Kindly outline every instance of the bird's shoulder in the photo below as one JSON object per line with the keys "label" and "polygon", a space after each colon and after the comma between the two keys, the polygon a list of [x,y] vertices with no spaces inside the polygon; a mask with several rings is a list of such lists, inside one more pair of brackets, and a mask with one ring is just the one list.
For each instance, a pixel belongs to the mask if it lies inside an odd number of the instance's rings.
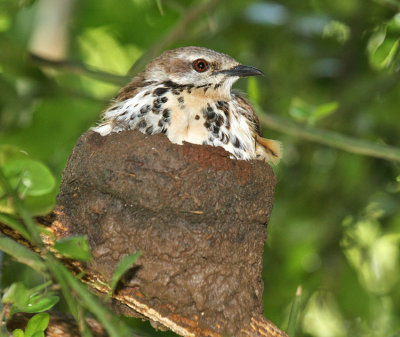
{"label": "bird's shoulder", "polygon": [[121,102],[126,100],[135,96],[146,87],[154,84],[156,82],[146,80],[144,76],[141,74],[131,79],[133,80],[120,90],[114,100],[114,102]]}
{"label": "bird's shoulder", "polygon": [[262,136],[261,124],[255,111],[250,102],[242,93],[233,90],[232,94],[232,98],[235,102],[241,109],[240,111],[243,116],[254,126],[254,129],[258,135]]}

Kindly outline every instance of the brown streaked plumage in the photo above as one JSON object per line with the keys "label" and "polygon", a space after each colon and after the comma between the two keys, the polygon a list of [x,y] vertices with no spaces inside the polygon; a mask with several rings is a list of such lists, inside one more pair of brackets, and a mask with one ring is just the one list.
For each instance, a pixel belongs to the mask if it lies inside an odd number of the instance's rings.
{"label": "brown streaked plumage", "polygon": [[230,56],[201,47],[184,47],[165,52],[148,64],[145,71],[136,77],[125,87],[121,90],[112,105],[105,111],[102,123],[93,129],[103,135],[126,130],[135,129],[148,134],[165,133],[172,142],[180,145],[184,141],[197,144],[220,146],[229,152],[237,159],[259,159],[277,163],[281,155],[281,147],[279,142],[263,138],[259,121],[255,112],[248,100],[238,93],[231,90],[233,83],[241,77],[262,75],[262,72],[255,68],[241,65]]}

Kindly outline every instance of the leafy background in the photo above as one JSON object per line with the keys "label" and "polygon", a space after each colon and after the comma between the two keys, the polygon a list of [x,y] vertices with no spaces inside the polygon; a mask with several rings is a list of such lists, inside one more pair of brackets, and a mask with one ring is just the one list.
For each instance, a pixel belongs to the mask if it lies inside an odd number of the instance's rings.
{"label": "leafy background", "polygon": [[[399,115],[400,109],[399,79],[400,2],[396,0],[370,0],[246,1],[110,0],[64,1],[0,0],[0,164],[11,182],[21,170],[21,162],[34,161],[18,180],[18,193],[24,199],[31,214],[45,213],[52,208],[65,164],[77,138],[96,122],[100,113],[123,84],[151,58],[165,49],[188,45],[203,46],[229,54],[241,62],[262,69],[266,77],[239,81],[235,87],[246,92],[257,106],[266,137],[282,140],[286,156],[275,169],[278,181],[264,258],[265,316],[283,329],[287,329],[289,315],[298,285],[302,287],[296,331],[290,336],[398,336],[400,327],[399,245],[400,239],[400,175],[399,170],[400,150],[384,145],[398,146],[400,139]],[[19,280],[30,289],[47,279],[15,260],[11,251],[2,258],[1,287],[3,291]],[[65,14],[56,20],[56,26],[65,27],[65,34],[53,41],[54,47],[42,49],[41,42],[49,38],[57,7]],[[152,335],[161,333],[136,320],[127,320],[129,326]],[[43,50],[42,59],[29,57],[28,52]],[[2,199],[0,212],[8,212],[13,208]],[[352,138],[335,138],[326,145],[332,135],[330,131]],[[60,310],[67,310],[63,298],[57,305]],[[359,155],[360,146],[371,155]],[[317,135],[316,141],[309,142],[310,135]],[[374,144],[382,144],[374,153]]]}

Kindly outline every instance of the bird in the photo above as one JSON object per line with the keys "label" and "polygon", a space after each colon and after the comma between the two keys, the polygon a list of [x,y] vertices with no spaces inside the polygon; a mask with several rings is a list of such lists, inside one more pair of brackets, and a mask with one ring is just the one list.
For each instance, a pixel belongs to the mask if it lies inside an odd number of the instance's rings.
{"label": "bird", "polygon": [[202,47],[188,46],[165,51],[160,56],[149,62],[144,71],[132,79],[130,83],[121,89],[111,105],[104,111],[102,120],[93,130],[103,136],[128,130],[138,130],[145,134],[151,135],[161,133],[165,134],[173,144],[189,143],[221,147],[230,153],[231,158],[241,160],[262,160],[276,165],[281,157],[281,145],[279,141],[263,138],[260,122],[248,99],[242,93],[232,90],[232,86],[240,77],[259,76],[264,73],[256,68],[240,64],[231,56]]}

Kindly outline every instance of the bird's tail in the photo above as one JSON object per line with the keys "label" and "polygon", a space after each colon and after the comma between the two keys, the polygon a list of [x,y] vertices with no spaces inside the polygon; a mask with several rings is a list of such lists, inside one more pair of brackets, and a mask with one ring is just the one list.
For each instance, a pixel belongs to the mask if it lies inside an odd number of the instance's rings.
{"label": "bird's tail", "polygon": [[257,155],[263,158],[267,161],[271,162],[275,165],[279,163],[279,162],[282,157],[282,143],[278,141],[264,138],[257,136],[256,137],[256,151]]}

